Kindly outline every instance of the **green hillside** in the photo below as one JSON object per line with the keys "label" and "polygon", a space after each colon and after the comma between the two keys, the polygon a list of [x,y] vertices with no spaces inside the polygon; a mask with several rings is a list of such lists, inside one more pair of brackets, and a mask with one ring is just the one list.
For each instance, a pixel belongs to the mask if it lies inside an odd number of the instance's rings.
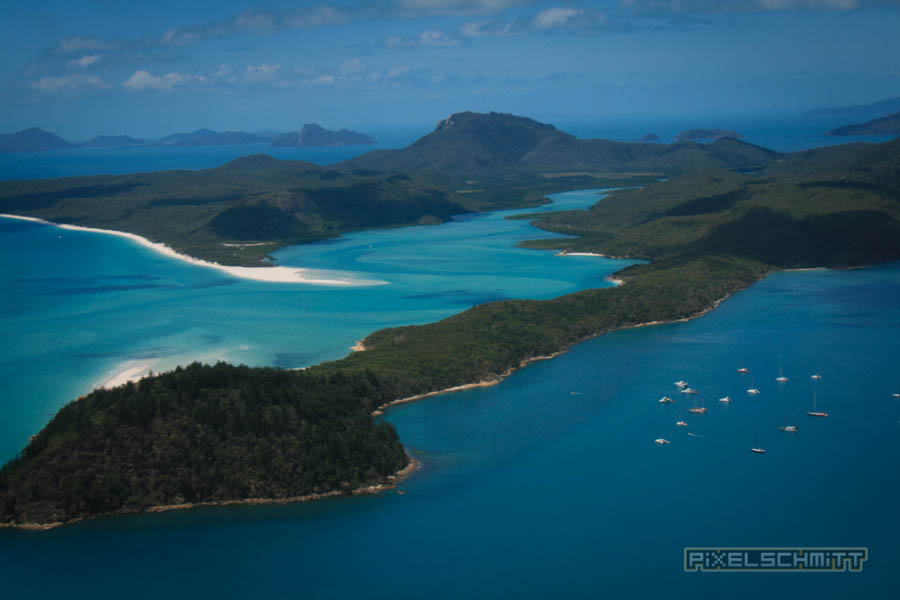
{"label": "green hillside", "polygon": [[476,187],[491,187],[494,178],[522,175],[579,173],[584,171],[593,176],[630,173],[669,175],[700,168],[760,169],[771,164],[780,157],[778,153],[727,137],[709,144],[682,142],[670,145],[611,141],[599,139],[583,140],[528,118],[496,113],[485,114],[466,112],[454,114],[439,123],[433,132],[403,150],[374,151],[348,161],[348,166],[388,172],[414,172],[448,185]]}
{"label": "green hillside", "polygon": [[443,190],[414,177],[402,175],[373,175],[346,170],[340,171],[298,161],[280,161],[265,155],[246,156],[214,169],[81,177],[45,180],[0,182],[0,211],[43,218],[55,222],[127,231],[164,243],[189,255],[226,264],[257,266],[265,263],[267,254],[278,247],[332,237],[343,232],[367,228],[445,222],[452,215],[473,210],[472,200]]}
{"label": "green hillside", "polygon": [[839,136],[872,135],[900,135],[900,112],[859,124],[853,124],[839,127],[830,131],[828,135]]}
{"label": "green hillside", "polygon": [[59,523],[104,513],[141,511],[151,506],[261,498],[292,498],[311,494],[348,493],[362,486],[382,484],[409,462],[391,424],[372,422],[370,410],[388,398],[372,377],[336,375],[326,378],[275,369],[194,365],[111,390],[98,390],[63,408],[15,459],[0,470],[0,523]]}

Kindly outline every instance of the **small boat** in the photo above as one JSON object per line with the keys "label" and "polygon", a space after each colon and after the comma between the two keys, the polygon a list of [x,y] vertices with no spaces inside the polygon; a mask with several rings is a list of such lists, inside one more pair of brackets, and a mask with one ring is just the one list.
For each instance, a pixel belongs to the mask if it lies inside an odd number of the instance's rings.
{"label": "small boat", "polygon": [[751,378],[751,387],[747,389],[747,393],[751,395],[756,395],[760,394],[760,390],[754,387],[753,386],[753,381]]}
{"label": "small boat", "polygon": [[817,381],[821,379],[821,375],[817,374],[812,374],[810,377],[810,379]]}
{"label": "small boat", "polygon": [[755,446],[751,447],[751,451],[755,453],[766,453],[766,450],[760,447],[759,448],[758,439],[758,431],[755,430],[755,440],[754,445]]}
{"label": "small boat", "polygon": [[698,390],[691,388],[688,387],[681,390],[682,395],[683,394],[690,394],[694,395],[699,394]]}
{"label": "small boat", "polygon": [[893,392],[892,397],[896,398],[900,398],[900,393],[894,393]]}
{"label": "small boat", "polygon": [[669,444],[671,442],[670,441],[663,438],[657,438],[655,441],[656,444],[661,445]]}
{"label": "small boat", "polygon": [[827,417],[828,413],[820,411],[817,411],[816,404],[816,391],[814,390],[813,406],[813,410],[806,413],[810,416],[821,417]]}
{"label": "small boat", "polygon": [[658,402],[661,403],[670,403],[674,402],[673,399],[667,396],[662,396],[664,397],[660,398]]}
{"label": "small boat", "polygon": [[737,372],[743,374],[749,373],[749,369],[748,369],[745,367],[741,366],[741,367],[737,369]]}
{"label": "small boat", "polygon": [[689,426],[688,425],[688,423],[686,421],[680,420],[676,422],[676,426],[685,427]]}
{"label": "small boat", "polygon": [[689,383],[683,380],[680,380],[680,381],[673,382],[675,386],[681,389],[687,388]]}
{"label": "small boat", "polygon": [[693,408],[689,408],[688,411],[689,412],[696,414],[703,414],[707,412],[707,409],[703,406],[702,405],[702,398],[701,401],[701,406],[697,407],[696,403],[696,399]]}
{"label": "small boat", "polygon": [[731,398],[728,396],[724,396],[726,397],[719,398],[718,402],[719,401],[721,403],[729,403],[731,402]]}
{"label": "small boat", "polygon": [[791,432],[798,432],[799,428],[795,425],[782,425],[784,426],[779,426],[780,431]]}
{"label": "small boat", "polygon": [[783,383],[787,382],[789,380],[787,377],[783,376],[783,367],[780,367],[780,370],[779,375],[776,379],[777,382]]}

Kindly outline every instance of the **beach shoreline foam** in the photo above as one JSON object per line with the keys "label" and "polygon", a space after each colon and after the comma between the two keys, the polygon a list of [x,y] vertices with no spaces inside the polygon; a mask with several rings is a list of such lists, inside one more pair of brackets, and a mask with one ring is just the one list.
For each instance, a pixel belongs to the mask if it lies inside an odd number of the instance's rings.
{"label": "beach shoreline foam", "polygon": [[111,235],[128,239],[159,254],[198,266],[214,269],[236,278],[273,283],[285,283],[345,287],[356,287],[388,284],[389,282],[377,280],[355,279],[348,277],[335,278],[317,274],[313,269],[280,266],[252,267],[229,266],[196,258],[183,254],[164,244],[152,241],[139,235],[121,231],[56,223],[35,217],[0,213],[0,217],[28,221],[51,226],[64,230],[81,231]]}

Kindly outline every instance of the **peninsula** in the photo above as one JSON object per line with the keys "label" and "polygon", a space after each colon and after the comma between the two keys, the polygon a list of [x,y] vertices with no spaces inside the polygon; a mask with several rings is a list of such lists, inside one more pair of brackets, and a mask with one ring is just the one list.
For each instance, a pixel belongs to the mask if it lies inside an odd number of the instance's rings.
{"label": "peninsula", "polygon": [[843,126],[829,131],[827,135],[836,136],[879,135],[900,135],[900,112],[859,124],[855,124]]}
{"label": "peninsula", "polygon": [[[390,476],[408,465],[391,427],[373,422],[371,414],[396,401],[497,381],[533,360],[554,355],[587,338],[618,329],[697,317],[777,268],[841,267],[900,259],[900,140],[878,144],[854,144],[782,156],[732,139],[706,145],[771,159],[753,175],[720,168],[688,169],[666,181],[614,193],[590,209],[528,216],[540,227],[573,237],[525,243],[528,247],[646,258],[651,262],[626,268],[615,275],[624,285],[584,291],[545,301],[514,300],[483,304],[433,324],[383,329],[364,338],[357,353],[298,372],[240,367],[195,365],[111,390],[99,390],[65,407],[0,474],[0,521],[16,526],[63,522],[112,512],[146,510],[158,505],[304,497],[310,494],[351,493],[356,488],[390,484]],[[460,126],[489,161],[481,172],[477,163],[463,163],[460,168],[489,182],[496,173],[526,176],[528,142],[537,155],[585,148],[548,126],[514,116],[464,116],[444,121],[416,152],[370,153],[341,168],[360,169],[362,164],[439,164],[442,138],[455,150],[461,146]],[[703,156],[702,146],[684,142],[667,148]],[[619,164],[659,158],[647,151],[619,159]],[[389,179],[400,175],[379,171],[377,177]],[[269,159],[256,159],[265,171]],[[408,176],[434,180],[414,171]]]}

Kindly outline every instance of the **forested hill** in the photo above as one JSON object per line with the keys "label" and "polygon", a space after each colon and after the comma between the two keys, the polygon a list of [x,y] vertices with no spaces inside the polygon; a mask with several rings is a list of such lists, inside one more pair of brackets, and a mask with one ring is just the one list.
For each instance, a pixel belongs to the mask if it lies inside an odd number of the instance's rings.
{"label": "forested hill", "polygon": [[542,215],[533,223],[542,228],[578,236],[574,239],[533,242],[534,247],[559,247],[571,250],[589,250],[614,255],[639,256],[659,260],[690,254],[710,253],[756,260],[777,267],[822,266],[849,266],[900,258],[900,140],[879,144],[858,144],[799,153],[755,176],[725,171],[699,171],[634,190],[617,191],[587,211],[568,211]]}
{"label": "forested hill", "polygon": [[390,399],[373,376],[338,374],[326,377],[276,369],[193,365],[110,390],[98,390],[63,408],[20,454],[0,471],[0,523],[39,524],[62,523],[97,514],[140,511],[152,506],[262,498],[266,499],[295,498],[312,494],[349,493],[361,487],[389,483],[390,477],[410,463],[391,424],[372,422],[371,409]]}
{"label": "forested hill", "polygon": [[472,200],[411,176],[325,168],[311,163],[278,160],[263,154],[240,158],[214,169],[191,171],[184,170],[120,175],[79,177],[45,180],[0,182],[0,212],[39,217],[55,222],[131,232],[166,244],[186,254],[226,264],[264,266],[267,253],[281,246],[318,240],[354,230],[448,221],[450,216],[475,209]]}
{"label": "forested hill", "polygon": [[595,139],[583,140],[531,119],[507,114],[463,112],[454,114],[438,123],[434,131],[404,149],[373,151],[346,162],[350,167],[396,172],[413,172],[425,175],[435,180],[456,185],[468,178],[506,175],[589,171],[593,173],[648,171],[660,175],[671,175],[701,168],[761,169],[780,158],[780,153],[727,137],[705,145],[686,141],[668,145]]}
{"label": "forested hill", "polygon": [[[392,328],[373,333],[364,340],[366,350],[301,372],[196,365],[112,390],[99,390],[65,407],[0,475],[0,521],[45,523],[156,505],[262,497],[275,498],[345,490],[383,480],[407,463],[392,427],[372,423],[370,411],[394,400],[486,380],[497,380],[536,357],[554,354],[586,338],[623,327],[697,316],[775,269],[789,267],[844,267],[900,258],[900,141],[875,145],[854,145],[791,156],[755,176],[719,169],[695,171],[644,187],[612,193],[589,210],[535,214],[536,225],[575,237],[535,241],[530,246],[645,257],[653,261],[618,272],[625,286],[583,291],[547,301],[516,300],[484,304],[433,324]],[[302,164],[286,165],[267,157],[251,157],[228,165],[216,174],[186,175],[181,181],[191,191],[199,180],[208,182],[214,196],[232,186],[270,185],[276,191],[298,174],[357,186],[374,181],[420,186],[406,176],[335,171]],[[528,123],[532,136],[554,135],[549,127]],[[190,192],[176,188],[168,201],[191,198]],[[44,196],[51,207],[57,204],[52,195]],[[328,184],[321,184],[319,193],[328,195]],[[126,179],[118,185],[140,184]]]}

